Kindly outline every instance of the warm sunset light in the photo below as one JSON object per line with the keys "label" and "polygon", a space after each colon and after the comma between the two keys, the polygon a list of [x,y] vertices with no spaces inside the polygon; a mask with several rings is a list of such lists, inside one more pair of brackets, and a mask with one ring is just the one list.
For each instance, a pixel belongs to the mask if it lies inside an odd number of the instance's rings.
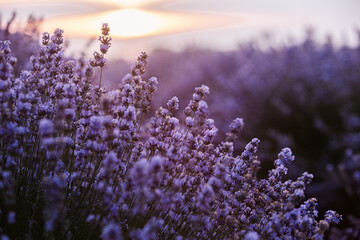
{"label": "warm sunset light", "polygon": [[[133,38],[162,35],[172,33],[188,31],[199,29],[209,29],[228,25],[233,23],[236,19],[230,16],[225,16],[213,14],[204,14],[184,13],[173,11],[169,11],[145,10],[132,8],[130,9],[120,9],[112,11],[106,11],[99,13],[80,14],[70,17],[62,16],[51,18],[44,22],[42,27],[43,31],[54,31],[51,29],[56,29],[58,22],[62,22],[62,28],[68,35],[76,37],[85,37],[91,35],[96,35],[97,27],[106,21],[112,28],[112,38]],[[78,30],[73,28],[74,22],[80,27]]]}
{"label": "warm sunset light", "polygon": [[112,34],[118,37],[135,37],[147,35],[156,31],[161,27],[161,20],[157,15],[143,10],[135,9],[122,9],[124,10],[119,10],[108,13],[107,15],[103,17],[103,21],[108,22],[112,27]]}

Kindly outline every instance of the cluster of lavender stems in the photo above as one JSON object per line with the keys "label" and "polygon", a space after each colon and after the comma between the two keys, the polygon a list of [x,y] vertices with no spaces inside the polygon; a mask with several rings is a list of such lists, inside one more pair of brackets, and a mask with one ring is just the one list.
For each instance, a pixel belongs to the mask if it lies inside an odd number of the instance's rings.
{"label": "cluster of lavender stems", "polygon": [[183,112],[185,117],[178,119],[175,114],[179,107],[178,97],[172,97],[164,107],[159,107],[149,122],[144,122],[159,81],[155,78],[143,79],[149,55],[142,53],[131,67],[130,73],[125,76],[117,89],[109,91],[101,87],[101,76],[98,89],[93,86],[94,68],[99,66],[102,71],[106,63],[105,55],[110,46],[109,27],[103,24],[100,50],[88,64],[67,58],[63,53],[63,30],[57,29],[53,35],[44,32],[39,55],[30,58],[31,70],[22,72],[18,78],[12,73],[16,60],[11,54],[10,41],[0,41],[0,235],[2,239],[198,239],[323,239],[332,224],[338,224],[342,216],[331,210],[327,211],[322,220],[318,219],[316,198],[306,199],[305,188],[314,176],[306,172],[295,180],[283,180],[294,157],[289,147],[281,150],[266,178],[260,179],[256,176],[261,164],[256,155],[260,141],[254,137],[239,156],[234,156],[234,145],[244,125],[243,119],[237,118],[231,122],[226,138],[218,144],[214,143],[218,130],[213,119],[209,118],[208,106],[204,98],[211,92],[205,84],[196,88],[191,100]]}

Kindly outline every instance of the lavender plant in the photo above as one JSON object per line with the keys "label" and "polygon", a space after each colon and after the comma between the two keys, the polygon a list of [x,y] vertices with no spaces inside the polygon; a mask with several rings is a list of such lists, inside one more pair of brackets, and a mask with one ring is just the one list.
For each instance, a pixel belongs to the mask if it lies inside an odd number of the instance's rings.
{"label": "lavender plant", "polygon": [[57,29],[52,36],[44,32],[39,56],[30,58],[32,68],[28,71],[22,71],[19,77],[14,76],[13,67],[16,61],[11,55],[10,41],[0,41],[0,162],[0,234],[3,239],[217,239],[323,239],[332,224],[337,224],[342,216],[331,210],[327,211],[323,220],[318,220],[315,198],[306,199],[304,190],[314,176],[305,172],[295,180],[283,180],[294,157],[290,149],[285,147],[279,154],[272,169],[266,178],[261,179],[256,176],[261,164],[257,155],[260,140],[253,138],[240,155],[234,156],[234,145],[245,123],[238,117],[230,125],[224,142],[214,143],[218,130],[209,115],[205,96],[209,94],[209,88],[204,85],[196,88],[191,100],[184,111],[184,117],[181,121],[173,113],[179,109],[179,100],[175,97],[171,98],[165,107],[159,107],[147,125],[143,123],[145,115],[149,110],[158,82],[156,78],[143,79],[149,56],[143,52],[131,67],[130,73],[125,76],[117,89],[110,91],[92,85],[94,67],[98,66],[102,69],[105,60],[104,55],[110,46],[109,29],[105,23],[100,39],[102,55],[86,64],[67,59],[62,52],[63,30]]}
{"label": "lavender plant", "polygon": [[[360,90],[359,86],[360,74],[360,32],[355,30],[352,35],[359,36],[358,41],[351,46],[344,44],[334,43],[330,36],[324,43],[316,40],[314,31],[308,31],[303,40],[274,45],[271,39],[260,38],[250,42],[242,43],[236,51],[220,52],[197,49],[188,49],[179,53],[164,50],[152,53],[152,60],[147,72],[154,73],[163,81],[153,102],[158,105],[175,93],[180,99],[191,96],[191,88],[196,85],[205,84],[212,88],[212,93],[207,100],[211,111],[210,117],[214,118],[219,129],[215,142],[219,142],[225,135],[227,122],[237,116],[242,116],[247,124],[235,149],[236,154],[241,153],[242,147],[255,136],[263,140],[259,154],[262,164],[259,176],[264,177],[272,165],[272,160],[269,156],[275,155],[279,149],[289,146],[296,154],[297,160],[289,170],[289,177],[294,178],[306,170],[317,174],[307,191],[319,201],[319,211],[323,213],[328,209],[336,209],[344,214],[352,214],[360,218],[360,202],[356,192],[360,185],[356,176],[359,166],[356,155],[360,152],[359,144],[360,118]],[[348,152],[353,152],[354,157],[349,156]],[[263,48],[265,42],[269,47]],[[346,221],[341,224],[345,227]]]}

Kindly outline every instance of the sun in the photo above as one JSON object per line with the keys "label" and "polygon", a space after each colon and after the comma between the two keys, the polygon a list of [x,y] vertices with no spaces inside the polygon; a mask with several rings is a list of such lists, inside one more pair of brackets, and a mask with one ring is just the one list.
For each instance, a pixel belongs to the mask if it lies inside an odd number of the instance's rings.
{"label": "sun", "polygon": [[144,36],[155,33],[161,29],[162,22],[160,18],[155,14],[148,11],[137,9],[122,9],[107,13],[102,20],[109,23],[111,27],[112,34],[119,37],[135,37]]}
{"label": "sun", "polygon": [[123,8],[142,8],[148,6],[150,6],[157,3],[164,1],[165,0],[105,0],[106,2],[110,2],[119,6]]}

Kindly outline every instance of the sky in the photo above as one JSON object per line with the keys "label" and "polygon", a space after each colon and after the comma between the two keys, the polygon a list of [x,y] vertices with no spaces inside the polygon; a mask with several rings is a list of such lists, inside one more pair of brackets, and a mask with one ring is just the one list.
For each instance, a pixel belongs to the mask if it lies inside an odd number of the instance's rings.
{"label": "sky", "polygon": [[[336,43],[356,44],[357,39],[355,29],[360,29],[360,0],[197,0],[80,0],[76,1],[66,0],[0,0],[0,12],[4,21],[10,17],[12,11],[17,11],[19,21],[26,19],[29,14],[45,18],[44,22],[41,26],[41,31],[52,32],[57,28],[63,28],[65,37],[69,42],[69,51],[75,55],[81,52],[87,40],[100,34],[101,24],[105,22],[109,23],[111,36],[114,40],[108,58],[117,58],[134,59],[142,51],[150,52],[154,49],[164,48],[179,51],[189,46],[226,51],[234,49],[241,43],[260,38],[265,33],[272,34],[275,42],[280,43],[288,41],[290,37],[300,39],[304,36],[306,28],[313,27],[320,41],[325,39],[328,34],[332,35]],[[90,46],[94,51],[99,46],[95,43]]]}

